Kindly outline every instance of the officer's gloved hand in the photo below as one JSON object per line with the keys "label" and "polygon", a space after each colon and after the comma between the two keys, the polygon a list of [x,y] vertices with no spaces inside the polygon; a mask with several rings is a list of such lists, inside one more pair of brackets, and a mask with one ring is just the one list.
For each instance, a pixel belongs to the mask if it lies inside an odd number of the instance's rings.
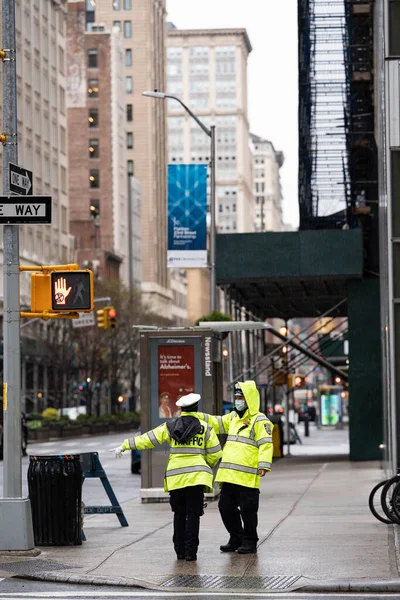
{"label": "officer's gloved hand", "polygon": [[124,450],[121,445],[119,447],[111,449],[110,448],[110,452],[114,452],[116,458],[120,458],[123,456]]}

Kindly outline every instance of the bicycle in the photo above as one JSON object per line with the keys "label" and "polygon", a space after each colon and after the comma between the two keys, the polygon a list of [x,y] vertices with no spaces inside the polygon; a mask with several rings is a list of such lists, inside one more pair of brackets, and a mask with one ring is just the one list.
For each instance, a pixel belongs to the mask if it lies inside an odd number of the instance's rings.
{"label": "bicycle", "polygon": [[400,474],[399,474],[389,479],[379,482],[371,491],[369,497],[369,507],[371,512],[375,517],[376,519],[385,524],[400,524]]}

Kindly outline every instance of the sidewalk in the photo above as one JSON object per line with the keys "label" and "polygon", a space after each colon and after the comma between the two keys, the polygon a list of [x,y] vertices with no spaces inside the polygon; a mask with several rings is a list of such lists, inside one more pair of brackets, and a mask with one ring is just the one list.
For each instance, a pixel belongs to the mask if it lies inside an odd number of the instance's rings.
{"label": "sidewalk", "polygon": [[400,591],[400,583],[394,527],[377,522],[368,509],[369,490],[384,476],[378,462],[350,463],[347,458],[347,430],[317,430],[312,426],[309,438],[304,438],[300,429],[303,445],[291,445],[291,456],[274,462],[272,471],[262,480],[259,517],[259,546],[257,555],[222,554],[218,545],[227,542],[228,537],[219,517],[217,502],[209,503],[201,522],[200,545],[197,563],[176,560],[172,544],[172,514],[168,503],[142,504],[137,499],[122,505],[130,527],[121,528],[115,515],[96,515],[85,518],[84,527],[87,540],[82,546],[41,548],[41,556],[30,558],[0,557],[0,572],[29,575],[44,579],[93,583],[105,583],[156,588],[160,586],[167,591],[201,588],[274,590],[331,591],[351,590],[358,591]]}

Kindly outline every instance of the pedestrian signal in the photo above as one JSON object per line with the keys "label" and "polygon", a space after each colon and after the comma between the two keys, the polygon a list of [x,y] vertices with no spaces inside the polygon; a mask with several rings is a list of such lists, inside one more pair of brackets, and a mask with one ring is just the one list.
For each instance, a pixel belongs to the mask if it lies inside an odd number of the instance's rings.
{"label": "pedestrian signal", "polygon": [[295,381],[294,379],[295,386],[299,387],[301,386],[303,382],[303,378],[301,376],[297,375],[296,377],[295,375]]}

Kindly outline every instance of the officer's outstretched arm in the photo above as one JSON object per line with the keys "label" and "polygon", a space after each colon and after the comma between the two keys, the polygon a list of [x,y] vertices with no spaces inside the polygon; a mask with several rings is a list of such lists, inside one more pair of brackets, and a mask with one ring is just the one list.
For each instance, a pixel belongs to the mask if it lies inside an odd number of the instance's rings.
{"label": "officer's outstretched arm", "polygon": [[207,463],[210,467],[214,467],[221,458],[222,456],[222,450],[219,441],[215,432],[213,428],[209,424],[206,435],[206,459]]}
{"label": "officer's outstretched arm", "polygon": [[255,440],[259,448],[258,461],[258,469],[261,470],[270,471],[271,469],[273,454],[273,447],[272,436],[273,424],[267,419],[255,422]]}
{"label": "officer's outstretched arm", "polygon": [[121,447],[124,450],[128,450],[135,449],[139,450],[152,449],[159,445],[163,444],[164,442],[169,440],[169,436],[167,428],[165,423],[150,431],[138,436],[131,438],[125,439]]}
{"label": "officer's outstretched arm", "polygon": [[205,421],[212,426],[216,434],[227,434],[229,429],[229,423],[231,419],[231,413],[226,414],[222,416],[211,415],[206,413],[197,413],[197,416],[201,419]]}

